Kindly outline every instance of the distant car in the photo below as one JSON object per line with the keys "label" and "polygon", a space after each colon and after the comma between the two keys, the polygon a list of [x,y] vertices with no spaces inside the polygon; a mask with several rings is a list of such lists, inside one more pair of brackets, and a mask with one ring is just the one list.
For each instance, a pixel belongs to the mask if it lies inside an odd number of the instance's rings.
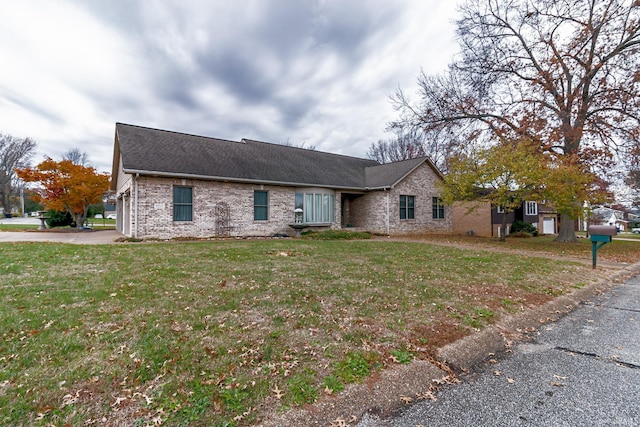
{"label": "distant car", "polygon": [[632,233],[639,234],[640,234],[640,228],[632,228]]}
{"label": "distant car", "polygon": [[102,219],[103,217],[103,215],[101,214],[95,214],[94,217],[96,219]]}
{"label": "distant car", "polygon": [[114,213],[107,215],[107,217],[105,218],[109,219],[116,220],[117,217],[115,213]]}

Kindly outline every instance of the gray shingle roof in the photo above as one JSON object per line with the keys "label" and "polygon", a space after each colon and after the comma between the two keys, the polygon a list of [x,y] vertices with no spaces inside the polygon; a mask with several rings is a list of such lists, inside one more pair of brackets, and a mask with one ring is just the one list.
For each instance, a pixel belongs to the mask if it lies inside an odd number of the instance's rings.
{"label": "gray shingle roof", "polygon": [[312,186],[360,190],[392,186],[427,159],[423,158],[381,165],[372,160],[244,139],[239,142],[116,123],[116,144],[114,154],[113,176],[117,176],[117,163],[121,154],[123,170],[128,173],[139,173],[143,175],[152,175],[216,179],[244,182],[259,182],[285,185]]}

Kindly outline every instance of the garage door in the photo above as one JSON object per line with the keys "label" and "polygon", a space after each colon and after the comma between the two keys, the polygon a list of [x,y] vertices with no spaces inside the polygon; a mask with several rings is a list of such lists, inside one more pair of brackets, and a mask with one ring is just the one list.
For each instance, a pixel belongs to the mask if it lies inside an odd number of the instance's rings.
{"label": "garage door", "polygon": [[543,234],[555,234],[555,218],[543,218]]}

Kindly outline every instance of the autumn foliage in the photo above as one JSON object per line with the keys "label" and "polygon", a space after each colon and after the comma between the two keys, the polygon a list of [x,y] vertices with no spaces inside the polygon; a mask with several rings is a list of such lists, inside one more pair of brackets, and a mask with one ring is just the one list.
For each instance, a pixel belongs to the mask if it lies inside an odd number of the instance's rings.
{"label": "autumn foliage", "polygon": [[110,174],[99,173],[92,167],[75,164],[70,160],[55,161],[48,158],[33,168],[15,169],[19,177],[26,182],[38,182],[42,187],[35,192],[34,201],[42,203],[46,208],[70,213],[78,227],[82,227],[86,219],[89,205],[102,202],[104,194],[108,191],[110,183]]}
{"label": "autumn foliage", "polygon": [[558,180],[548,184],[560,190],[561,198],[551,200],[560,214],[561,226],[557,241],[577,241],[572,224],[584,201],[574,189],[600,185],[602,181],[583,182],[588,178],[613,178],[611,159],[630,160],[640,145],[640,6],[638,0],[467,0],[460,3],[457,30],[460,51],[446,72],[440,75],[419,74],[419,90],[417,102],[412,100],[399,89],[392,99],[401,116],[389,125],[392,130],[418,129],[425,134],[426,150],[440,167],[453,155],[473,156],[476,150],[499,144],[532,141],[541,149]]}

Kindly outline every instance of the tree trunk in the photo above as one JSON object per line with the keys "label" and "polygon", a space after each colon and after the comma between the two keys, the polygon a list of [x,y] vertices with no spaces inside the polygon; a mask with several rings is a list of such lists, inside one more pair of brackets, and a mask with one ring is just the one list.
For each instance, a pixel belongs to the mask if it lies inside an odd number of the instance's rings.
{"label": "tree trunk", "polygon": [[509,211],[505,210],[502,217],[501,233],[499,233],[499,241],[504,242],[506,241],[506,237],[507,217],[508,212]]}
{"label": "tree trunk", "polygon": [[575,233],[574,220],[572,216],[565,214],[560,214],[559,234],[555,240],[557,242],[577,242],[577,237]]}
{"label": "tree trunk", "polygon": [[9,185],[3,187],[0,191],[0,202],[2,206],[4,214],[10,214],[11,212],[11,189]]}

